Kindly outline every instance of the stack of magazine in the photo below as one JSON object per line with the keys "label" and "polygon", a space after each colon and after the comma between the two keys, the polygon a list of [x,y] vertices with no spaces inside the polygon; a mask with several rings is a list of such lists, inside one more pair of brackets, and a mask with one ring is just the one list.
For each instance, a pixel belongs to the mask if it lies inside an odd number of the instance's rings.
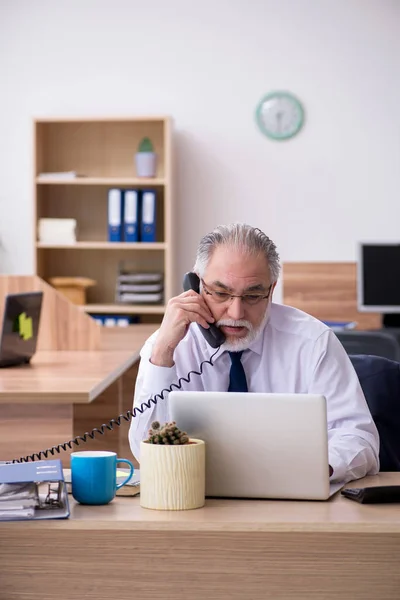
{"label": "stack of magazine", "polygon": [[37,487],[35,483],[31,482],[25,483],[13,483],[15,484],[3,483],[0,484],[0,520],[31,519],[34,517],[36,507],[39,501]]}
{"label": "stack of magazine", "polygon": [[[137,496],[140,492],[140,469],[135,469],[132,477],[129,482],[120,488],[116,490],[116,496]],[[71,469],[64,469],[63,471],[68,493],[72,495],[72,490]],[[123,482],[126,478],[129,472],[129,469],[118,468],[117,471],[116,483],[119,484]]]}
{"label": "stack of magazine", "polygon": [[0,463],[0,521],[68,518],[70,513],[67,492],[62,470],[62,465],[60,459],[23,463]]}
{"label": "stack of magazine", "polygon": [[117,278],[116,291],[116,303],[144,304],[151,303],[161,304],[163,300],[163,273],[120,273]]}

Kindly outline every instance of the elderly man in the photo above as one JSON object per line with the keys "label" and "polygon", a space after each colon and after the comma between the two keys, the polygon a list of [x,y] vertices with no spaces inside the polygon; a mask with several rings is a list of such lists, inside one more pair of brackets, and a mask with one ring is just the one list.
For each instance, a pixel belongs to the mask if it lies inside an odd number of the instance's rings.
{"label": "elderly man", "polygon": [[[200,376],[193,373],[181,388],[187,390],[311,393],[323,395],[327,398],[330,481],[347,481],[379,472],[379,438],[355,371],[344,349],[332,331],[317,319],[297,309],[271,302],[280,270],[279,257],[274,243],[260,230],[243,223],[218,227],[200,240],[194,270],[201,282],[198,292],[191,289],[169,300],[161,326],[147,341],[143,347],[135,391],[134,406],[138,407],[193,371],[199,371],[199,366],[217,352],[205,340],[199,325],[207,329],[211,323],[220,328],[226,339],[210,365],[204,365]],[[132,420],[129,433],[130,446],[134,455],[139,459],[140,441],[145,438],[153,420],[168,421],[168,392],[164,398]]]}

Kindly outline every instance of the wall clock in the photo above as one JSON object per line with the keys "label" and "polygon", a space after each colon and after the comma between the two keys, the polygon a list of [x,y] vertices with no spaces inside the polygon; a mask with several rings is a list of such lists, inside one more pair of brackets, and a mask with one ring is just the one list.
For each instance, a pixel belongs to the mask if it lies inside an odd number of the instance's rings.
{"label": "wall clock", "polygon": [[276,140],[286,140],[296,135],[300,130],[304,121],[304,110],[299,100],[292,94],[288,92],[277,91],[268,94],[262,98],[256,109],[256,121],[261,131],[270,138]]}

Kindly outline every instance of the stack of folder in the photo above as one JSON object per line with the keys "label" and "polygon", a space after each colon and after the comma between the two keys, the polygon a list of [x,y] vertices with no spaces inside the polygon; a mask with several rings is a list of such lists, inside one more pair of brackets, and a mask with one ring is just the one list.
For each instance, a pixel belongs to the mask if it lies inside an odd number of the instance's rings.
{"label": "stack of folder", "polygon": [[108,191],[108,241],[113,242],[157,242],[156,221],[156,192],[153,190],[141,190],[113,188]]}
{"label": "stack of folder", "polygon": [[163,273],[120,273],[117,278],[116,293],[116,303],[144,304],[149,303],[162,303],[163,299]]}

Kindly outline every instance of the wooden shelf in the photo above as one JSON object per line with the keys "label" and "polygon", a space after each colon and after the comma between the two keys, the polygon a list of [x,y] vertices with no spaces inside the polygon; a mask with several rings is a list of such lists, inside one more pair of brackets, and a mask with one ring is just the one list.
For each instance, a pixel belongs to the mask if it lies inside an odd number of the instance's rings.
{"label": "wooden shelf", "polygon": [[84,250],[86,249],[90,250],[95,249],[102,250],[100,249],[109,250],[137,250],[141,251],[154,250],[163,250],[168,246],[162,242],[151,243],[141,242],[133,243],[135,242],[97,242],[77,242],[74,244],[50,244],[39,242],[36,243],[36,249],[52,249]]}
{"label": "wooden shelf", "polygon": [[78,307],[82,310],[88,313],[99,314],[163,314],[165,311],[165,305],[132,305],[110,304],[88,304]]}
{"label": "wooden shelf", "polygon": [[62,179],[58,178],[44,178],[36,177],[36,184],[43,185],[97,185],[112,186],[150,187],[165,186],[165,178],[148,178],[126,177],[86,177],[68,178]]}
{"label": "wooden shelf", "polygon": [[[144,304],[116,304],[117,275],[124,269],[139,273],[161,273],[163,277],[163,304],[173,296],[174,193],[173,185],[172,119],[167,116],[107,117],[55,116],[34,119],[34,158],[33,162],[34,228],[32,239],[35,259],[34,272],[47,282],[56,277],[80,277],[92,279],[97,283],[87,289],[81,310],[95,314],[143,315],[147,322],[158,322],[165,312],[165,305]],[[153,189],[156,195],[156,223],[155,242],[108,242],[108,206],[109,188],[117,188],[143,190]],[[40,219],[74,219],[77,224],[77,243],[66,244],[56,238],[53,244],[39,242],[38,229]],[[144,137],[151,139],[157,158],[155,177],[147,178],[137,177],[135,155]],[[70,177],[71,172],[78,173],[79,177]],[[141,227],[141,215],[139,211],[138,226]],[[51,177],[51,173],[61,175]]]}
{"label": "wooden shelf", "polygon": [[66,123],[70,124],[77,123],[110,123],[114,124],[119,122],[123,123],[138,122],[159,122],[163,123],[166,119],[165,115],[150,115],[134,116],[130,115],[110,116],[97,116],[89,115],[87,116],[74,116],[52,117],[41,116],[34,119],[35,124],[48,123],[53,124]]}

